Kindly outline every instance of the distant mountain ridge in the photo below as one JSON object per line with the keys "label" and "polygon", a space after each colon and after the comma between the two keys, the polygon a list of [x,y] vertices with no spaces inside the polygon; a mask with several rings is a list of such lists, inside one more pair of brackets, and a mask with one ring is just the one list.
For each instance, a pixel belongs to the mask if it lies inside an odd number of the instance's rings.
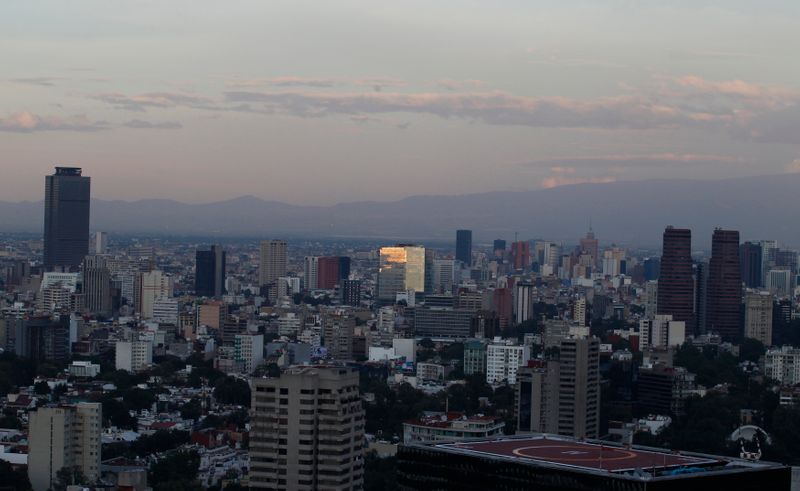
{"label": "distant mountain ridge", "polygon": [[[708,246],[714,227],[732,228],[742,231],[742,239],[773,238],[787,245],[800,245],[800,225],[797,211],[800,204],[800,173],[704,181],[688,180],[653,180],[571,185],[524,192],[492,192],[452,196],[414,196],[391,202],[362,201],[326,206],[299,206],[247,196],[205,204],[188,204],[166,199],[132,201],[92,200],[92,229],[116,233],[175,235],[259,237],[353,237],[416,240],[453,238],[457,228],[472,228],[477,242],[500,238],[512,240],[516,231],[521,239],[537,237],[574,242],[587,229],[590,219],[600,241],[659,246],[664,227],[670,224],[693,229],[693,242],[699,247]],[[42,230],[43,202],[0,202],[0,232],[38,232]]]}

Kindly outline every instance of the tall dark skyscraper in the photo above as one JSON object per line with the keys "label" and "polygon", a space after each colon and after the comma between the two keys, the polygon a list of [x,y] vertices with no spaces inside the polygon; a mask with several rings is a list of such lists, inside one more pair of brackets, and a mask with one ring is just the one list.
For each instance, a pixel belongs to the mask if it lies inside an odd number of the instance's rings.
{"label": "tall dark skyscraper", "polygon": [[740,264],[739,255],[739,231],[715,229],[712,239],[712,255],[709,266],[707,309],[707,319],[706,324],[707,330],[719,333],[725,341],[739,341],[742,335],[741,316],[741,305],[742,301]]}
{"label": "tall dark skyscraper", "polygon": [[472,230],[457,230],[456,235],[456,259],[467,266],[472,266]]}
{"label": "tall dark skyscraper", "polygon": [[762,286],[762,248],[759,243],[749,242],[744,242],[740,247],[740,269],[743,282],[749,288],[757,288]]}
{"label": "tall dark skyscraper", "polygon": [[90,178],[82,175],[82,169],[69,167],[56,167],[55,174],[46,176],[45,187],[44,246],[44,265],[47,270],[62,269],[76,271],[89,251],[90,191]]}
{"label": "tall dark skyscraper", "polygon": [[681,321],[686,321],[688,326],[692,324],[694,301],[694,283],[691,253],[691,229],[678,229],[669,225],[663,235],[663,249],[658,283],[657,304],[657,314],[672,315],[674,320]]}
{"label": "tall dark skyscraper", "polygon": [[502,239],[495,239],[493,243],[493,249],[495,257],[502,258],[504,257],[506,250],[506,241]]}
{"label": "tall dark skyscraper", "polygon": [[220,245],[214,245],[208,250],[197,250],[196,255],[195,288],[195,294],[199,296],[214,297],[221,297],[225,291],[226,261],[226,254]]}
{"label": "tall dark skyscraper", "polygon": [[[707,310],[709,262],[697,262],[695,269],[695,316],[694,335],[700,335],[707,333]],[[687,334],[689,327],[687,324]]]}

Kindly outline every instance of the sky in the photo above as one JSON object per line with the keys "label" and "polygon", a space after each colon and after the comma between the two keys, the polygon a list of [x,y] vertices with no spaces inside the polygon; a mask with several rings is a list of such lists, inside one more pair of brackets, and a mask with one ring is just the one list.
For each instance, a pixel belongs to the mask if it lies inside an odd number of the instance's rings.
{"label": "sky", "polygon": [[0,201],[40,200],[46,175],[58,164],[80,166],[93,180],[93,196],[105,199],[169,198],[192,203],[218,201],[245,195],[295,204],[322,205],[361,200],[393,200],[416,195],[532,190],[585,182],[631,181],[658,178],[713,179],[800,171],[800,29],[799,1],[685,0],[572,1],[502,0],[381,1],[181,0],[3,0],[0,11]]}

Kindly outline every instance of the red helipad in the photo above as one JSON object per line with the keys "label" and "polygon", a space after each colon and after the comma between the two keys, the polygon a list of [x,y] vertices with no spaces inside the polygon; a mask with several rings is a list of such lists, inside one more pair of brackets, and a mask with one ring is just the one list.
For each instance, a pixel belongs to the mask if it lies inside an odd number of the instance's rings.
{"label": "red helipad", "polygon": [[437,446],[463,452],[504,457],[513,457],[557,464],[567,465],[589,469],[601,469],[609,471],[620,471],[639,468],[663,468],[689,466],[713,463],[717,461],[702,458],[665,452],[660,452],[611,446],[555,438],[534,437],[530,438],[443,444]]}

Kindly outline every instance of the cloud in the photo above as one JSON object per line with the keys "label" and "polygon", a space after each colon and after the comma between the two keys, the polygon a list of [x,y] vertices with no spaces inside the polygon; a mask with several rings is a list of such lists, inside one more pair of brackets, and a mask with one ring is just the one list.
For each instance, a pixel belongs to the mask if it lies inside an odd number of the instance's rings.
{"label": "cloud", "polygon": [[474,89],[481,88],[486,86],[486,82],[481,80],[476,80],[472,79],[468,80],[461,80],[443,79],[435,82],[435,84],[441,88],[451,91],[457,91],[467,89]]}
{"label": "cloud", "polygon": [[247,106],[248,110],[287,114],[302,117],[320,117],[340,114],[345,115],[392,113],[412,113],[436,115],[445,118],[459,118],[497,125],[515,125],[539,127],[591,128],[659,128],[703,124],[707,122],[693,119],[689,112],[638,96],[625,96],[586,100],[557,97],[540,98],[514,95],[504,92],[469,92],[457,94],[380,92],[368,93],[322,92],[271,92],[231,91],[224,94],[228,102]]}
{"label": "cloud", "polygon": [[791,163],[786,166],[786,171],[790,173],[800,173],[800,158],[796,159],[794,159]]}
{"label": "cloud", "polygon": [[200,108],[213,102],[210,98],[189,94],[182,93],[162,92],[152,92],[138,95],[130,96],[119,93],[106,93],[90,96],[91,98],[114,106],[118,109],[141,112],[151,108],[167,108],[179,106],[183,106]]}
{"label": "cloud", "polygon": [[544,189],[549,189],[566,185],[587,184],[585,183],[598,184],[616,182],[617,178],[612,176],[592,177],[588,178],[572,177],[558,174],[560,175],[552,176],[542,179],[539,186]]}
{"label": "cloud", "polygon": [[179,129],[183,127],[181,123],[169,121],[165,122],[150,122],[138,119],[134,119],[123,123],[122,126],[130,128],[139,129]]}
{"label": "cloud", "polygon": [[517,164],[521,167],[536,168],[548,167],[552,169],[570,169],[574,172],[575,168],[602,168],[655,167],[692,164],[691,166],[725,164],[735,164],[744,162],[743,158],[727,155],[711,154],[667,153],[638,154],[618,154],[562,157],[547,159],[541,159]]}
{"label": "cloud", "polygon": [[45,87],[50,87],[55,86],[57,82],[63,81],[68,79],[61,77],[29,77],[25,78],[17,78],[9,79],[9,81],[14,83],[21,84],[31,85]]}
{"label": "cloud", "polygon": [[105,122],[101,121],[91,121],[84,115],[76,115],[67,117],[53,116],[40,116],[27,111],[23,111],[14,113],[6,117],[0,117],[0,131],[10,132],[27,133],[46,131],[67,131],[90,132],[106,129],[110,126]]}
{"label": "cloud", "polygon": [[372,88],[376,92],[381,92],[384,88],[397,87],[403,87],[407,85],[406,81],[400,79],[389,77],[374,77],[370,78],[361,78],[352,80],[352,83],[357,86],[367,86]]}
{"label": "cloud", "polygon": [[271,86],[280,87],[300,87],[323,88],[330,88],[339,85],[340,81],[332,78],[315,78],[293,77],[275,77],[273,78],[247,79],[244,80],[236,79],[226,82],[229,87],[242,88]]}

